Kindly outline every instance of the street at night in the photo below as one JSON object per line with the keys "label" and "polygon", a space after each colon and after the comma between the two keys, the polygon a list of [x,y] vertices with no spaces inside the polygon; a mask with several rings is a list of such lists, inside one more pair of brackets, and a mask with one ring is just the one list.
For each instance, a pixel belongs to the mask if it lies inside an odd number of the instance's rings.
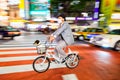
{"label": "street at night", "polygon": [[0,80],[120,80],[120,0],[0,0]]}
{"label": "street at night", "polygon": [[69,46],[72,51],[76,51],[79,52],[80,58],[80,62],[78,66],[76,68],[72,69],[68,69],[65,65],[66,64],[59,64],[51,63],[50,68],[49,70],[43,73],[38,73],[33,70],[32,65],[33,62],[35,58],[39,56],[36,51],[36,49],[33,43],[36,39],[41,40],[46,40],[47,35],[41,33],[35,32],[23,32],[23,35],[17,37],[16,36],[14,40],[9,40],[7,39],[3,41],[4,40],[1,40],[0,51],[0,76],[1,80],[8,80],[6,79],[13,80],[50,80],[54,79],[61,80],[118,80],[120,79],[119,74],[120,76],[120,68],[119,70],[120,64],[120,52],[112,50],[113,49],[107,49],[99,47],[94,46],[86,42],[78,41],[76,41],[74,45]]}

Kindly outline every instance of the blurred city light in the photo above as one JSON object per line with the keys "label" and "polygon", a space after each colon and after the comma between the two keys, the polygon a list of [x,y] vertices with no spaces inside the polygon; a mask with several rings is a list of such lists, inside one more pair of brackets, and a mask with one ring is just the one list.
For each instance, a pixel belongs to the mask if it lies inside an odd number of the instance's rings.
{"label": "blurred city light", "polygon": [[[111,25],[115,25],[116,26],[116,23],[119,27],[120,17],[119,18],[120,13],[120,0],[85,0],[76,0],[66,1],[60,0],[56,1],[52,0],[0,0],[0,25],[9,25],[18,28],[24,28],[28,25],[37,25],[44,21],[48,20],[50,18],[56,17],[58,14],[63,13],[68,17],[66,18],[69,23],[74,23],[78,25],[78,24],[82,24],[82,25],[79,26],[85,26],[87,22],[90,25],[96,21],[100,24],[99,25],[98,27],[103,27],[103,28],[107,27],[112,29],[116,28],[111,28],[110,24]],[[84,25],[83,24],[84,22],[86,22]]]}

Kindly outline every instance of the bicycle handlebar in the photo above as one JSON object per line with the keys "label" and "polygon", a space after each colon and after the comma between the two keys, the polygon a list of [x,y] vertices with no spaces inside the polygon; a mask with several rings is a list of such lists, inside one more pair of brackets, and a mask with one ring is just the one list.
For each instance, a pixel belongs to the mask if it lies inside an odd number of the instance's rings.
{"label": "bicycle handlebar", "polygon": [[33,44],[37,46],[40,46],[38,45],[43,44],[48,47],[50,46],[54,46],[57,45],[52,43],[54,42],[48,43],[49,41],[46,40],[44,43],[39,43],[44,41],[42,41],[36,40]]}

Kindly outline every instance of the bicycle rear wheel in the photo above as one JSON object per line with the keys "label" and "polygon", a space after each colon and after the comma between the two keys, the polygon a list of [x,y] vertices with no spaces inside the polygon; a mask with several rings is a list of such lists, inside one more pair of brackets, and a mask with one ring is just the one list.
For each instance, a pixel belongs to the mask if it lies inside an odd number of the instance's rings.
{"label": "bicycle rear wheel", "polygon": [[80,59],[79,61],[79,56],[74,53],[69,55],[68,55],[67,59],[65,63],[67,67],[71,69],[77,67],[79,63]]}
{"label": "bicycle rear wheel", "polygon": [[50,61],[47,57],[43,56],[39,56],[41,57],[37,57],[34,61],[33,63],[33,67],[34,71],[41,73],[47,71],[49,69],[50,65]]}

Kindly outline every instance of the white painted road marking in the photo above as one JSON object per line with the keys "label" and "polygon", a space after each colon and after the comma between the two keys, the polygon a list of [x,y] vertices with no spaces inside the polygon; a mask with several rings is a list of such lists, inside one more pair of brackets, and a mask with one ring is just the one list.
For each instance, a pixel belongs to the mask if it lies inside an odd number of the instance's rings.
{"label": "white painted road marking", "polygon": [[15,61],[26,60],[32,60],[36,58],[37,57],[39,56],[22,56],[20,57],[8,57],[0,58],[0,62]]}
{"label": "white painted road marking", "polygon": [[65,74],[67,75],[62,75],[63,80],[78,80],[77,76],[74,74]]}
{"label": "white painted road marking", "polygon": [[[28,64],[30,65],[26,65],[12,66],[5,66],[7,67],[3,66],[5,67],[0,67],[0,74],[4,74],[11,73],[20,72],[33,71],[33,69],[32,64]],[[50,68],[50,69],[57,68],[62,68],[66,67],[65,64],[59,64],[51,63]]]}
{"label": "white painted road marking", "polygon": [[14,46],[12,47],[16,46],[20,47],[25,46],[33,46],[33,44],[26,44],[22,45],[24,44],[19,44],[13,45],[9,44],[11,45],[0,45],[0,47],[10,47]]}
{"label": "white painted road marking", "polygon": [[8,48],[0,48],[0,50],[6,50],[17,49],[26,49],[35,48],[37,47],[12,47]]}
{"label": "white painted road marking", "polygon": [[28,49],[24,50],[18,51],[20,50],[16,51],[9,51],[7,52],[8,51],[4,52],[0,52],[0,54],[17,54],[30,53],[37,53],[37,50],[26,50]]}
{"label": "white painted road marking", "polygon": [[[13,73],[20,72],[33,71],[32,63],[28,64],[24,64],[16,65],[8,66],[4,66],[0,67],[0,74],[4,74]],[[20,47],[22,48],[17,47],[16,49],[18,49],[20,50],[15,51],[14,52],[15,48],[11,48],[12,49],[8,48],[4,48],[4,50],[11,50],[13,51],[1,51],[0,54],[0,55],[4,55],[5,53],[5,55],[10,54],[22,54],[26,53],[24,54],[28,53],[26,54],[36,52],[36,50],[30,50],[30,48],[32,47],[27,48],[23,47],[25,48]],[[6,57],[2,57],[0,58],[0,62],[4,63],[14,61],[30,60],[34,60],[35,58],[39,56],[40,55],[35,55],[37,56],[21,56],[9,57],[11,56]],[[66,67],[65,64],[59,64],[51,63],[50,68],[51,69],[58,68],[62,68]],[[0,50],[3,50],[3,49],[0,48]],[[28,48],[29,50],[27,50]]]}

